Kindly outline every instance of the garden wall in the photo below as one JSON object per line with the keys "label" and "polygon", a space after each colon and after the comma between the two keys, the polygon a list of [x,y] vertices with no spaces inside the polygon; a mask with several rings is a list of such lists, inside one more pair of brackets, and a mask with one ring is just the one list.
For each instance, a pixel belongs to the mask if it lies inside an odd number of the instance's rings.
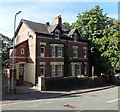
{"label": "garden wall", "polygon": [[90,77],[78,78],[76,77],[72,78],[74,77],[55,78],[46,79],[45,84],[46,86],[46,90],[66,90],[75,89],[79,89],[91,87],[103,86],[108,84],[110,83],[107,79],[106,77],[100,76],[101,77],[96,77],[93,79]]}

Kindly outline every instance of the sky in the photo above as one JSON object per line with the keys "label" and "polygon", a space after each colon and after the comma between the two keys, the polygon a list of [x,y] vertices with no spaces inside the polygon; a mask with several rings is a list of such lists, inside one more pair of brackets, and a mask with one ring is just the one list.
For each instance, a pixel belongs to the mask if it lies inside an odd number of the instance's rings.
{"label": "sky", "polygon": [[21,19],[31,20],[32,21],[36,22],[45,23],[49,21],[51,25],[53,20],[56,16],[61,15],[62,19],[62,22],[69,22],[70,24],[76,21],[77,17],[76,17],[78,13],[81,13],[87,10],[89,10],[95,7],[95,5],[99,5],[102,9],[103,7],[103,14],[108,14],[108,16],[113,18],[118,19],[118,3],[117,1],[113,2],[114,1],[110,2],[109,1],[105,2],[12,2],[6,1],[8,2],[1,2],[0,5],[0,16],[1,14],[0,21],[0,33],[11,38],[13,37],[14,31],[14,17],[16,12],[21,11],[22,11],[18,16],[17,14],[16,23],[16,27],[17,27]]}

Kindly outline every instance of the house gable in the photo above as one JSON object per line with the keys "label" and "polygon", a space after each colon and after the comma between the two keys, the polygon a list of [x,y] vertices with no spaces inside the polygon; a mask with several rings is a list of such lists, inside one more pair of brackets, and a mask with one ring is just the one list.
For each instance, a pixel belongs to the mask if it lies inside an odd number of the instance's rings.
{"label": "house gable", "polygon": [[19,44],[20,43],[23,41],[35,36],[35,34],[25,23],[21,23],[21,27],[20,25],[19,29],[16,34],[15,40],[15,44]]}
{"label": "house gable", "polygon": [[74,41],[78,41],[80,37],[80,35],[77,29],[75,28],[71,30],[68,34],[69,37],[70,35],[71,39],[72,37]]}

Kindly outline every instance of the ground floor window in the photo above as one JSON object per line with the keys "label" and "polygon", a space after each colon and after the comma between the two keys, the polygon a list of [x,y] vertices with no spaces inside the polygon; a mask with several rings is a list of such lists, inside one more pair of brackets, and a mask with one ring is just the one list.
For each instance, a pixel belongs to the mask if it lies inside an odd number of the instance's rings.
{"label": "ground floor window", "polygon": [[84,70],[84,75],[88,74],[87,73],[87,63],[85,63],[83,68]]}
{"label": "ground floor window", "polygon": [[45,76],[45,65],[40,65],[40,76]]}
{"label": "ground floor window", "polygon": [[55,75],[55,65],[51,65],[51,72],[53,78]]}
{"label": "ground floor window", "polygon": [[74,63],[76,64],[72,63],[71,66],[71,70],[72,76],[79,75],[81,75],[81,64],[79,63]]}
{"label": "ground floor window", "polygon": [[63,72],[62,68],[62,65],[58,65],[58,76],[62,76],[62,70]]}
{"label": "ground floor window", "polygon": [[72,72],[72,76],[75,76],[75,64],[72,64],[72,70],[71,68]]}
{"label": "ground floor window", "polygon": [[81,65],[79,63],[77,66],[77,75],[81,75]]}
{"label": "ground floor window", "polygon": [[51,64],[51,77],[61,77],[63,74],[63,65],[61,64],[53,63],[55,64]]}

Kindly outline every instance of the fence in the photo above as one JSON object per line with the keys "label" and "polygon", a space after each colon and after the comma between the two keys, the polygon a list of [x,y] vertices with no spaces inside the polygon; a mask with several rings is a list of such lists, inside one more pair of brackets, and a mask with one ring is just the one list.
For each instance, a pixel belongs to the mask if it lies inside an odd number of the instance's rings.
{"label": "fence", "polygon": [[79,78],[75,77],[60,78],[55,78],[49,79],[49,78],[45,80],[46,90],[63,90],[76,89],[92,87],[101,86],[111,83],[106,79],[108,78],[101,76],[99,77],[95,77],[94,79],[90,77]]}

